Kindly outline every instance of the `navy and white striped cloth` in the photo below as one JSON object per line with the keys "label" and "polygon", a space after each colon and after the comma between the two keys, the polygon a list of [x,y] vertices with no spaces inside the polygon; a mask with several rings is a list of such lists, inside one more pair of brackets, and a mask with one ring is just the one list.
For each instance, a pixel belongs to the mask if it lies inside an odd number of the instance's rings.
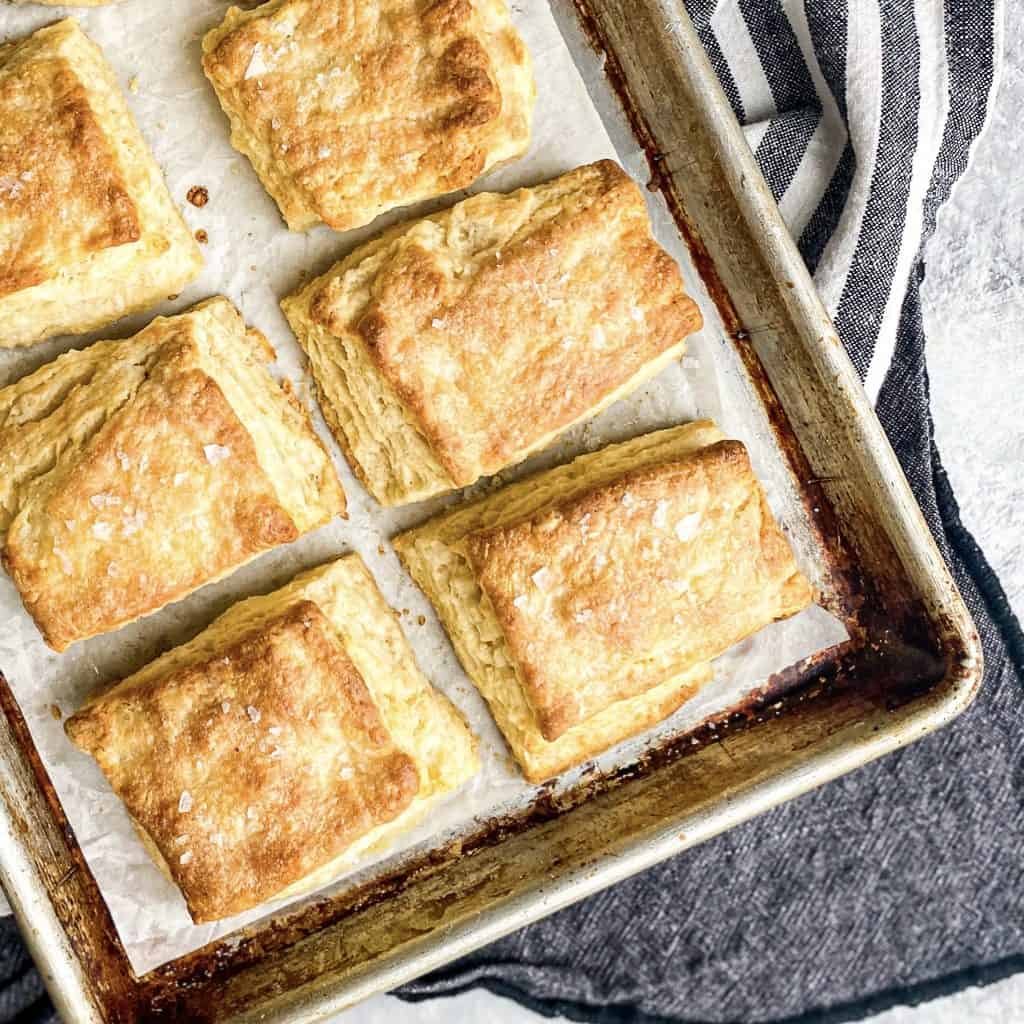
{"label": "navy and white striped cloth", "polygon": [[998,582],[963,525],[933,442],[919,292],[924,250],[940,207],[965,169],[992,102],[1001,52],[1002,0],[684,0],[716,72],[861,377],[979,627],[986,650],[986,684],[978,701],[953,727],[495,944],[399,993],[418,1000],[482,985],[548,1014],[599,1022],[839,1022],[1024,970],[1024,857],[1024,637]]}
{"label": "navy and white striped cloth", "polygon": [[[708,54],[901,461],[978,624],[986,647],[987,677],[982,697],[954,727],[521,932],[401,991],[403,998],[424,999],[482,985],[548,1014],[600,1022],[796,1022],[853,1020],[897,1002],[912,1002],[1024,969],[1024,857],[1024,640],[1000,587],[960,520],[932,440],[919,294],[924,248],[941,205],[964,170],[991,103],[1000,51],[1001,0],[685,0]],[[0,1021],[50,1021],[52,1013],[10,920],[0,923]]]}
{"label": "navy and white striped cloth", "polygon": [[970,147],[982,130],[994,85],[1002,15],[995,0],[715,0],[687,0],[697,30],[775,198],[872,399],[879,402],[898,349],[917,328],[913,312],[906,309],[907,294],[915,291],[923,244],[934,228],[935,214],[967,164]]}

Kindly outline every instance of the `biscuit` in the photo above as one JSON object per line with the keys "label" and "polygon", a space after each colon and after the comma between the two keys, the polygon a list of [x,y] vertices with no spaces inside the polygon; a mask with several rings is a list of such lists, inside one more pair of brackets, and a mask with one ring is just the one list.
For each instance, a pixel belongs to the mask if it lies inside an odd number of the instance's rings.
{"label": "biscuit", "polygon": [[234,569],[271,547],[290,541],[344,512],[344,495],[333,466],[306,413],[288,390],[277,385],[266,368],[274,353],[260,333],[247,328],[230,302],[218,297],[176,317],[159,318],[129,340],[103,342],[66,354],[0,391],[0,534],[3,562],[48,644],[57,650],[150,613]]}
{"label": "biscuit", "polygon": [[253,10],[228,9],[224,22],[204,37],[204,68],[231,123],[231,141],[251,162],[291,230],[303,230],[321,221],[342,232],[368,223],[385,211],[469,186],[490,168],[518,157],[528,149],[535,91],[528,51],[512,26],[505,0],[371,0],[357,5],[347,0],[272,0]]}
{"label": "biscuit", "polygon": [[798,612],[814,597],[773,517],[741,443],[724,440],[715,425],[705,422],[665,430],[608,447],[459,507],[396,539],[398,553],[435,606],[470,677],[484,695],[527,776],[534,781],[594,755],[672,712],[708,677],[706,663],[767,624]]}
{"label": "biscuit", "polygon": [[202,268],[201,252],[168,193],[160,171],[132,119],[109,64],[73,20],[63,20],[17,42],[0,45],[0,348],[27,345],[54,335],[89,331],[178,293]]}
{"label": "biscuit", "polygon": [[396,619],[358,556],[348,556],[302,575],[281,590],[237,604],[188,644],[174,649],[85,706],[65,725],[70,739],[96,759],[160,865],[181,889],[196,924],[234,915],[269,900],[321,886],[413,826],[435,800],[465,782],[479,768],[475,740],[457,711],[421,674]]}
{"label": "biscuit", "polygon": [[686,337],[702,325],[700,311],[684,291],[678,267],[652,238],[645,202],[638,187],[616,164],[607,161],[577,169],[544,185],[507,194],[480,194],[436,215],[394,229],[358,249],[281,304],[308,357],[326,417],[356,473],[378,501],[389,506],[416,501],[468,484],[520,461],[639,386],[682,353]]}

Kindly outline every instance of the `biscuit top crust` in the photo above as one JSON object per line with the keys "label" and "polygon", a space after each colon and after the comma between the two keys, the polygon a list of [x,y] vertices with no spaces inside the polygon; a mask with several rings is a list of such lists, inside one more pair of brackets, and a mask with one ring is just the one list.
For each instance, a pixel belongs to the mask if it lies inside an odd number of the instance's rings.
{"label": "biscuit top crust", "polygon": [[270,898],[335,857],[376,826],[394,819],[415,798],[419,785],[415,762],[394,745],[366,685],[333,627],[316,604],[305,599],[226,646],[169,674],[146,673],[138,683],[131,677],[71,718],[65,728],[73,741],[97,760],[119,797],[160,852],[196,923],[231,915]]}
{"label": "biscuit top crust", "polygon": [[356,335],[416,423],[454,484],[461,487],[516,461],[587,414],[664,354],[679,347],[702,323],[698,307],[684,292],[678,266],[651,236],[646,205],[638,187],[615,163],[606,161],[576,169],[544,185],[507,194],[482,194],[370,244],[365,260],[358,251],[325,278],[325,286],[311,301],[310,318],[336,336]]}
{"label": "biscuit top crust", "polygon": [[[504,0],[377,0],[288,0],[268,3],[249,18],[229,10],[226,34],[210,33],[203,65],[230,115],[245,127],[232,138],[251,156],[264,179],[280,177],[276,165],[319,218],[340,231],[364,224],[387,208],[465,187],[482,174],[507,134],[521,140],[518,151],[528,143],[532,85],[517,124],[510,124],[501,87],[499,61],[521,65],[528,76],[529,57],[509,22]],[[284,213],[291,226],[307,226],[301,211],[291,211],[284,202]],[[284,186],[269,187],[279,198]]]}
{"label": "biscuit top crust", "polygon": [[17,44],[0,47],[0,297],[46,282],[63,268],[101,250],[137,241],[141,238],[139,215],[112,149],[102,131],[90,103],[88,90],[68,64],[48,43],[55,30],[71,31],[56,25]]}
{"label": "biscuit top crust", "polygon": [[[76,640],[108,631],[156,609],[340,512],[345,504],[334,471],[306,419],[278,389],[263,365],[273,352],[258,332],[247,332],[239,314],[226,300],[216,298],[179,317],[158,319],[130,340],[100,343],[65,355],[0,391],[0,530],[4,563],[49,645],[60,651]],[[281,459],[280,448],[299,470],[277,487],[271,469]],[[308,492],[314,505],[308,512],[295,501]],[[242,388],[258,415],[238,401]],[[234,392],[235,408],[224,389]]]}
{"label": "biscuit top crust", "polygon": [[515,524],[469,535],[464,542],[474,573],[501,626],[527,698],[545,739],[551,740],[615,702],[636,695],[717,655],[761,627],[809,605],[813,595],[768,507],[742,444],[724,440],[685,458],[639,469]]}

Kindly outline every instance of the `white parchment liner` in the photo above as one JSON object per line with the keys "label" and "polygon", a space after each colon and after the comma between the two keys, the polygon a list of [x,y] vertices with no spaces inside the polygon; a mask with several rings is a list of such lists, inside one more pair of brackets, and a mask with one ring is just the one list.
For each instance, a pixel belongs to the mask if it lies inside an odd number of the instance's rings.
{"label": "white parchment liner", "polygon": [[[481,738],[484,767],[477,778],[390,853],[331,887],[340,888],[394,865],[394,857],[528,804],[536,791],[521,781],[483,703],[462,671],[428,604],[401,569],[387,539],[451,498],[392,512],[380,509],[362,490],[331,443],[349,499],[350,517],[264,556],[235,574],[134,625],[56,655],[42,643],[7,576],[0,575],[0,669],[8,677],[136,971],[141,973],[275,910],[272,905],[217,925],[192,926],[179,893],[152,864],[95,764],[72,747],[52,709],[67,717],[99,683],[129,674],[163,650],[193,635],[240,598],[271,590],[303,569],[353,549],[361,554],[396,609],[425,674],[457,703]],[[98,338],[128,336],[154,315],[179,311],[212,294],[225,293],[268,336],[279,354],[275,372],[296,382],[299,394],[310,400],[304,361],[277,303],[309,273],[317,273],[397,216],[344,236],[321,227],[305,234],[289,233],[249,165],[228,143],[228,125],[201,71],[199,38],[222,17],[227,5],[213,0],[131,1],[97,10],[19,8],[0,10],[0,41],[24,35],[66,13],[76,15],[113,65],[135,115],[193,229],[208,232],[205,272],[183,294],[154,311],[83,339],[60,339],[20,351],[0,353],[0,384],[11,382],[67,349]],[[727,434],[744,441],[805,570],[817,580],[810,532],[765,420],[668,214],[652,197],[652,213],[660,239],[681,263],[689,290],[700,302],[708,325],[691,343],[687,357],[629,400],[618,404],[506,478],[648,430],[699,417],[714,417]],[[573,46],[581,65],[590,65],[585,84],[545,0],[518,0],[512,10],[534,58],[539,95],[532,148],[528,157],[485,178],[476,189],[506,190],[543,180],[578,165],[611,155],[643,181],[644,161],[634,145],[614,146],[594,103],[612,110],[597,60]],[[658,729],[601,757],[602,768],[629,762],[651,744],[735,703],[768,675],[846,637],[844,627],[821,609],[813,609],[750,638],[718,662],[715,682]],[[184,201],[194,184],[209,189],[209,205],[197,210]],[[446,204],[444,200],[417,208],[418,213]],[[555,2],[563,25],[571,17]],[[318,412],[314,411],[321,434],[329,439]],[[558,786],[572,786],[572,772]]]}

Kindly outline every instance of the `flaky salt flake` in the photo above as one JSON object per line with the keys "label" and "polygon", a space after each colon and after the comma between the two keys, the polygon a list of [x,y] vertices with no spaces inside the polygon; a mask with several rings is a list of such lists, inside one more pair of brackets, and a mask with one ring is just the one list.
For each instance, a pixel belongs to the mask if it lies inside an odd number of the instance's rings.
{"label": "flaky salt flake", "polygon": [[577,623],[584,623],[593,619],[594,615],[593,611],[590,609],[585,609],[575,614],[574,618]]}
{"label": "flaky salt flake", "polygon": [[102,521],[98,521],[92,525],[92,532],[98,539],[106,541],[112,539],[113,531],[111,524]]}
{"label": "flaky salt flake", "polygon": [[211,465],[216,465],[228,459],[231,455],[231,448],[217,444],[204,445],[204,453],[207,460]]}
{"label": "flaky salt flake", "polygon": [[179,863],[184,866],[188,864],[193,858],[193,854],[191,850],[188,850],[181,854],[179,859]]}
{"label": "flaky salt flake", "polygon": [[273,736],[281,735],[282,730],[282,726],[273,726],[268,729],[269,734]]}
{"label": "flaky salt flake", "polygon": [[257,814],[254,808],[250,806],[247,808],[246,815],[247,819],[252,820],[256,820]]}
{"label": "flaky salt flake", "polygon": [[186,813],[190,812],[193,806],[193,800],[192,796],[188,790],[183,790],[179,798],[178,809],[179,813]]}
{"label": "flaky salt flake", "polygon": [[431,322],[432,327],[435,329],[440,329],[444,328],[446,323],[444,319],[436,317],[434,317]]}
{"label": "flaky salt flake", "polygon": [[122,536],[130,536],[136,533],[142,528],[146,521],[146,513],[141,511],[137,511],[130,515],[124,515],[122,523]]}
{"label": "flaky salt flake", "polygon": [[118,449],[114,452],[117,459],[122,470],[127,471],[131,466],[131,461],[123,450]]}
{"label": "flaky salt flake", "polygon": [[177,487],[184,483],[187,478],[187,474],[183,472],[179,472],[174,475],[173,480],[173,486]]}
{"label": "flaky salt flake", "polygon": [[221,704],[222,712],[226,714],[230,711],[231,705],[229,701],[223,701]]}
{"label": "flaky salt flake", "polygon": [[625,508],[630,509],[636,505],[636,501],[631,492],[627,491],[622,495],[621,502]]}
{"label": "flaky salt flake", "polygon": [[123,503],[120,498],[106,493],[99,493],[91,496],[89,500],[94,508],[101,509],[113,506],[119,506]]}
{"label": "flaky salt flake", "polygon": [[247,714],[252,723],[257,724],[261,718],[261,713],[256,707],[249,705],[246,709]]}
{"label": "flaky salt flake", "polygon": [[256,43],[253,48],[248,65],[244,74],[244,79],[248,80],[267,73],[270,69],[263,54],[262,44]]}
{"label": "flaky salt flake", "polygon": [[657,528],[662,529],[667,525],[667,521],[668,501],[660,499],[657,503],[654,514],[652,518],[653,525]]}
{"label": "flaky salt flake", "polygon": [[692,513],[675,524],[675,533],[678,539],[684,542],[690,540],[697,532],[701,516],[700,513]]}
{"label": "flaky salt flake", "polygon": [[527,602],[527,597],[524,595],[520,595],[513,599],[513,606],[518,609],[521,609],[526,606]]}
{"label": "flaky salt flake", "polygon": [[354,777],[354,771],[351,766],[344,766],[339,772],[339,777],[343,780],[348,781]]}
{"label": "flaky salt flake", "polygon": [[61,548],[54,546],[53,553],[60,564],[62,570],[65,575],[72,575],[75,566],[71,560]]}
{"label": "flaky salt flake", "polygon": [[108,564],[107,571],[107,576],[111,578],[116,578],[120,573],[120,569],[118,563],[112,561]]}
{"label": "flaky salt flake", "polygon": [[332,154],[332,149],[327,146],[322,146],[318,151],[318,159],[325,159],[329,158]]}
{"label": "flaky salt flake", "polygon": [[644,318],[644,312],[639,306],[632,306],[630,313],[631,317],[634,322],[641,322]]}
{"label": "flaky salt flake", "polygon": [[531,578],[536,587],[542,590],[546,588],[551,576],[550,570],[546,567],[543,567],[532,574]]}
{"label": "flaky salt flake", "polygon": [[[328,72],[318,72],[315,78],[316,85],[320,88],[325,88],[330,79],[336,79],[341,77],[342,71],[340,67],[334,67]],[[356,61],[360,60],[357,56]]]}

